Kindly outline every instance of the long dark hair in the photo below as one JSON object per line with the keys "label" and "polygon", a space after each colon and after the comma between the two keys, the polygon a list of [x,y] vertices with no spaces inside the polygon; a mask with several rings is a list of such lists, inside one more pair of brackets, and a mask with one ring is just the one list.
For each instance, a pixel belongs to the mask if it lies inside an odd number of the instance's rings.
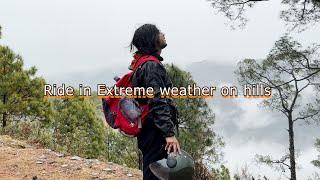
{"label": "long dark hair", "polygon": [[155,25],[151,24],[145,24],[141,26],[135,31],[131,44],[130,42],[130,51],[133,52],[135,48],[138,50],[136,53],[145,54],[155,54],[157,51],[156,47],[158,43],[160,31]]}

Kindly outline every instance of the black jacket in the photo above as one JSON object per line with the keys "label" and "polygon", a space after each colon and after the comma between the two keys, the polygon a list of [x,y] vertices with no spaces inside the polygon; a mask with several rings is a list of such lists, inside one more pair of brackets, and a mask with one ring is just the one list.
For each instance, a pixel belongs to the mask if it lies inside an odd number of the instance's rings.
{"label": "black jacket", "polygon": [[[177,111],[176,107],[171,99],[167,98],[160,98],[160,88],[168,87],[172,87],[172,83],[170,77],[169,77],[163,64],[152,61],[147,61],[139,67],[133,75],[132,79],[132,83],[133,87],[142,87],[146,88],[148,87],[152,87],[154,91],[154,98],[136,99],[139,103],[144,103],[142,104],[148,103],[149,105],[150,111],[147,119],[152,119],[155,126],[161,130],[163,137],[170,137],[175,135],[174,129],[177,122]],[[161,61],[163,60],[161,56],[155,56]],[[149,126],[145,128],[150,128]]]}

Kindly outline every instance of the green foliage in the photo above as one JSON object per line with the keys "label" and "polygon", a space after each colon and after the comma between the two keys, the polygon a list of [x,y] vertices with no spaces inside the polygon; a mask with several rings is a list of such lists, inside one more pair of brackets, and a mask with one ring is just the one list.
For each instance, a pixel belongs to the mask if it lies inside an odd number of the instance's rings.
{"label": "green foliage", "polygon": [[66,153],[73,154],[88,158],[103,158],[106,148],[104,140],[106,139],[104,126],[100,118],[96,114],[94,106],[87,101],[76,97],[77,98],[61,100],[57,99],[52,101],[53,107],[53,120],[49,122],[35,121],[28,120],[24,121],[14,121],[9,123],[1,132],[3,134],[7,134],[15,138],[27,140],[34,144],[38,144],[43,147]]}
{"label": "green foliage", "polygon": [[[313,160],[312,163],[313,165],[319,168],[320,168],[320,155],[318,155],[318,159],[317,160]],[[320,139],[317,139],[315,145],[315,146],[320,153]]]}
{"label": "green foliage", "polygon": [[320,178],[320,174],[317,172],[313,173],[310,178],[309,176],[307,180],[319,180]]}
{"label": "green foliage", "polygon": [[230,175],[229,169],[222,165],[218,168],[213,168],[210,170],[201,162],[196,162],[195,165],[195,177],[192,179],[207,180],[231,180]]}
{"label": "green foliage", "polygon": [[33,143],[31,144],[36,144],[42,147],[53,149],[55,145],[54,142],[54,138],[51,129],[47,127],[46,126],[43,122],[37,121],[32,121],[26,120],[28,121],[17,121],[11,122],[5,127],[0,130],[0,133],[3,134],[10,135],[10,136],[18,139],[27,140],[27,141]]}
{"label": "green foliage", "polygon": [[[188,98],[184,99],[174,99],[175,104],[177,105],[180,116],[181,123],[179,128],[180,132],[179,140],[183,149],[192,154],[195,160],[201,160],[206,156],[208,157],[205,159],[211,162],[217,162],[221,158],[220,154],[218,150],[224,145],[220,137],[215,134],[212,130],[212,126],[214,125],[214,115],[208,105],[205,99],[199,98]],[[195,83],[192,79],[191,74],[180,69],[172,64],[166,66],[169,75],[172,81],[174,87],[186,87]]]}
{"label": "green foliage", "polygon": [[[303,31],[307,26],[311,26],[320,21],[320,4],[319,0],[282,0],[281,5],[280,18],[286,22],[289,28],[293,29],[302,28]],[[251,8],[252,8],[258,3],[265,4],[269,3],[268,0],[209,0],[213,8],[216,12],[220,13],[226,17],[231,23],[231,27],[234,28],[237,26],[243,28],[246,24],[248,22],[248,18],[246,16],[246,11]],[[266,1],[262,3],[261,1]]]}
{"label": "green foliage", "polygon": [[133,168],[138,168],[139,161],[138,160],[138,153],[137,142],[135,138],[132,138],[124,136],[117,131],[110,128],[107,128],[106,134],[106,138],[105,143],[106,141],[106,152],[105,156],[108,161],[127,166]]}
{"label": "green foliage", "polygon": [[220,169],[213,169],[212,176],[213,174],[213,179],[216,180],[231,180],[229,169],[223,165],[222,166],[221,164]]}
{"label": "green foliage", "polygon": [[53,102],[54,106],[54,119],[51,125],[56,142],[57,146],[56,149],[64,151],[82,156],[89,158],[95,158],[99,157],[104,153],[105,149],[104,143],[105,135],[105,130],[103,124],[101,120],[96,114],[96,110],[92,104],[88,100],[77,97],[71,99],[57,100],[56,98]]}
{"label": "green foliage", "polygon": [[[103,123],[107,124],[103,127],[107,130],[105,130],[105,138],[104,142],[106,149],[104,153],[104,159],[119,164],[127,166],[131,168],[138,168],[139,161],[138,160],[138,151],[136,138],[131,138],[124,136],[117,130],[115,130],[109,127],[106,122]],[[95,106],[97,116],[103,120],[101,121],[105,121],[104,115],[102,111],[102,106],[101,99],[96,96],[96,92],[92,92],[93,95],[92,98],[87,99]]]}
{"label": "green foliage", "polygon": [[[6,46],[0,46],[0,115],[2,116],[3,128],[1,132],[17,137],[28,140],[53,149],[90,158],[96,158],[102,156],[106,149],[104,144],[105,134],[104,126],[101,120],[96,113],[96,107],[91,103],[78,97],[71,99],[49,101],[43,97],[43,89],[45,82],[43,78],[35,77],[36,69],[34,66],[27,70],[23,69],[23,61],[22,57],[16,54]],[[8,123],[10,127],[5,127]]]}
{"label": "green foliage", "polygon": [[252,175],[249,171],[248,165],[246,165],[239,170],[241,171],[237,171],[234,175],[234,180],[270,180],[265,176],[258,175],[256,176]]}
{"label": "green foliage", "polygon": [[8,120],[19,120],[23,119],[36,120],[49,120],[51,113],[50,103],[45,99],[43,99],[43,95],[42,88],[45,83],[44,79],[39,77],[35,77],[36,71],[36,67],[31,67],[30,69],[26,70],[23,69],[23,61],[22,57],[16,54],[10,49],[4,46],[0,46],[0,111],[0,115],[2,115],[2,125],[5,126]]}
{"label": "green foliage", "polygon": [[287,162],[290,158],[290,155],[288,154],[284,154],[280,159],[276,160],[269,155],[264,155],[266,156],[261,155],[257,155],[256,154],[255,159],[257,162],[261,162],[278,171],[282,172],[286,172],[286,171],[289,166],[287,163]]}
{"label": "green foliage", "polygon": [[[222,154],[220,148],[224,146],[221,138],[211,129],[214,124],[214,115],[208,105],[205,99],[197,98],[189,98],[179,99],[175,98],[174,101],[177,106],[180,116],[180,122],[179,135],[178,139],[182,148],[186,151],[190,153],[195,160],[200,165],[205,162],[209,164],[217,163],[222,158]],[[180,69],[176,65],[170,64],[172,65],[166,65],[167,72],[171,79],[174,87],[186,87],[195,83],[192,79],[191,74]]]}

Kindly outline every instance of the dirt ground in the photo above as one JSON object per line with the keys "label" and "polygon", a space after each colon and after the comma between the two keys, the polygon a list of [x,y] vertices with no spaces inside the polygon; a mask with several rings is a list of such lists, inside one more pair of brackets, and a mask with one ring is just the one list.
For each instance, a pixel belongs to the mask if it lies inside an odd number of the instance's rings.
{"label": "dirt ground", "polygon": [[32,180],[41,179],[82,179],[95,179],[118,180],[138,180],[142,179],[142,174],[139,170],[121,166],[110,162],[104,162],[94,159],[86,159],[76,156],[66,156],[63,154],[47,149],[39,149],[24,142],[13,139],[8,136],[0,136],[0,180],[23,179],[34,179]]}

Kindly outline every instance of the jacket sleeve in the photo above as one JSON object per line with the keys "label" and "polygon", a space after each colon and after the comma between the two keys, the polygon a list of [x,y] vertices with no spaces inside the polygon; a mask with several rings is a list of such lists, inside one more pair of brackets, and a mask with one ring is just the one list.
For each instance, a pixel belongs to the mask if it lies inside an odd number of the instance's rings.
{"label": "jacket sleeve", "polygon": [[162,88],[166,87],[166,85],[164,81],[164,77],[168,75],[167,74],[164,67],[160,64],[155,62],[149,61],[144,64],[143,76],[145,87],[145,88],[150,87],[154,88],[153,89],[154,98],[152,98],[148,99],[148,103],[150,108],[150,113],[152,113],[155,125],[163,132],[164,137],[170,137],[175,135],[174,129],[174,125],[172,120],[171,109],[170,105],[167,99],[165,98],[161,98],[160,95],[160,88]]}

